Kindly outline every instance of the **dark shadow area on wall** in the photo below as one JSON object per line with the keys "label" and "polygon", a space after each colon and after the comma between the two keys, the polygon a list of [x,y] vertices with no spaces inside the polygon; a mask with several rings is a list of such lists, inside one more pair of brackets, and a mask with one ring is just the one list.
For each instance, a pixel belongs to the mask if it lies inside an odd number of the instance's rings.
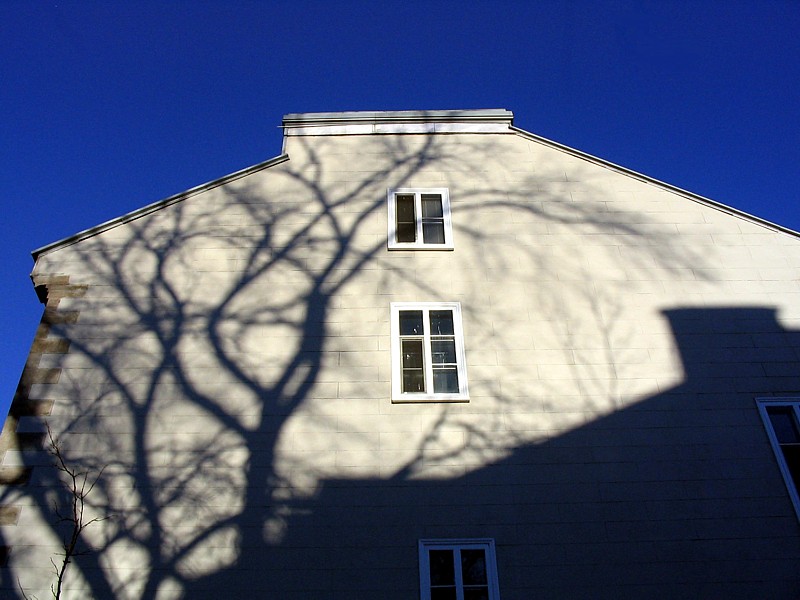
{"label": "dark shadow area on wall", "polygon": [[317,497],[292,507],[285,538],[279,547],[242,548],[253,578],[244,582],[240,571],[224,571],[189,588],[191,597],[254,593],[289,588],[296,598],[418,598],[417,540],[424,538],[492,537],[496,540],[501,592],[503,599],[553,598],[796,598],[800,593],[800,530],[754,403],[757,395],[783,395],[800,390],[797,372],[800,332],[783,329],[770,308],[673,309],[665,313],[684,363],[686,380],[670,389],[545,442],[516,448],[509,457],[454,479],[342,479],[325,481]]}

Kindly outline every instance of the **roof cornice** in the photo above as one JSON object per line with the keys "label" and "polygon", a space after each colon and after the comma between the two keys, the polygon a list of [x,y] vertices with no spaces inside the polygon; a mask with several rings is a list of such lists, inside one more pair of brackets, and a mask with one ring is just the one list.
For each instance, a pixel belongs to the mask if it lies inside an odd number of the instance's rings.
{"label": "roof cornice", "polygon": [[461,110],[375,111],[328,112],[318,113],[293,113],[283,116],[283,127],[291,127],[313,125],[326,125],[356,123],[425,123],[438,122],[442,123],[463,122],[502,122],[510,126],[513,121],[513,113],[505,109],[482,109],[478,110]]}
{"label": "roof cornice", "polygon": [[289,160],[288,155],[283,154],[276,157],[230,174],[153,203],[60,240],[35,249],[31,253],[35,262],[42,254],[71,245],[120,225],[134,220],[203,192]]}
{"label": "roof cornice", "polygon": [[[423,111],[366,111],[335,113],[297,113],[284,115],[282,124],[287,135],[338,135],[374,133],[511,133],[548,146],[597,165],[607,168],[680,195],[690,200],[770,229],[800,238],[799,232],[704,197],[640,173],[513,126],[513,112],[503,109],[479,110]],[[289,155],[284,154],[169,197],[32,251],[33,260],[46,253],[71,245],[120,225],[134,220],[208,190],[289,160]]]}
{"label": "roof cornice", "polygon": [[513,124],[513,113],[505,109],[484,109],[476,110],[400,111],[359,111],[335,113],[295,113],[285,115],[282,122],[285,136],[354,135],[383,134],[474,133],[510,133],[509,127]]}
{"label": "roof cornice", "polygon": [[509,130],[521,136],[559,150],[586,161],[609,169],[677,194],[689,200],[699,203],[727,214],[741,218],[764,227],[800,238],[800,232],[794,230],[721,203],[627,168],[529,132],[512,125]]}

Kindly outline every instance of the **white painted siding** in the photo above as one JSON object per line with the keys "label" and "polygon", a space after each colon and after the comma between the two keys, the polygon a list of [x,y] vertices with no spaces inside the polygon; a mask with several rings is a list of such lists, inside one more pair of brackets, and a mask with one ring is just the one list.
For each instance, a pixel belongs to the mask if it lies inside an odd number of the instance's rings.
{"label": "white painted siding", "polygon": [[[71,285],[88,285],[85,296],[62,300],[58,310],[79,311],[79,319],[50,333],[72,341],[68,355],[42,357],[61,370],[57,383],[33,384],[30,398],[55,400],[50,417],[21,416],[19,431],[39,431],[45,422],[60,434],[71,460],[107,467],[95,493],[96,513],[115,515],[85,531],[94,552],[70,568],[70,597],[112,592],[118,598],[272,595],[289,598],[410,598],[417,593],[416,543],[419,538],[493,537],[503,598],[689,596],[734,597],[768,589],[767,597],[794,597],[798,527],[755,409],[754,397],[797,393],[800,388],[800,240],[513,133],[463,134],[287,137],[287,161],[39,257],[34,276],[69,275]],[[467,404],[391,404],[389,304],[411,302],[461,302],[470,388]],[[451,252],[389,252],[386,247],[386,189],[444,187],[450,191],[455,249]],[[22,508],[19,524],[2,528],[11,549],[9,590],[17,578],[28,592],[46,596],[57,541],[45,508],[47,476],[36,466],[31,484],[8,492]],[[40,458],[6,451],[4,463],[39,464]]]}

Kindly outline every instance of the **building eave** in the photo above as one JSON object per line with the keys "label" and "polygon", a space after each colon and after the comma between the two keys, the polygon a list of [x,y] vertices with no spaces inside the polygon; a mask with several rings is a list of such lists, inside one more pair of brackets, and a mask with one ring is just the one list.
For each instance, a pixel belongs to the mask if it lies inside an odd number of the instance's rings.
{"label": "building eave", "polygon": [[150,204],[62,239],[36,249],[31,252],[34,262],[42,255],[71,245],[147,215],[219,186],[226,184],[251,174],[289,160],[288,155],[284,154],[235,172]]}
{"label": "building eave", "polygon": [[282,122],[283,128],[312,125],[318,126],[344,124],[363,123],[379,124],[383,123],[478,122],[500,122],[510,126],[513,122],[513,113],[505,109],[481,109],[477,110],[385,111],[363,111],[312,113],[293,113],[285,115]]}
{"label": "building eave", "polygon": [[800,238],[800,232],[794,230],[697,194],[598,157],[589,154],[524,130],[512,125],[510,129],[515,133],[525,138],[559,150],[575,157],[612,170],[679,195],[687,199],[733,216],[743,219],[760,226],[795,237]]}
{"label": "building eave", "polygon": [[[661,188],[693,201],[774,231],[800,238],[799,232],[627,168],[524,130],[513,125],[513,113],[505,109],[484,109],[480,110],[396,111],[360,111],[336,113],[294,113],[283,116],[282,126],[286,135],[331,135],[469,133],[507,133],[514,134],[564,152],[578,158]],[[32,251],[34,261],[42,255],[79,242],[211,189],[289,160],[289,155],[284,154],[166,198],[39,248]]]}
{"label": "building eave", "polygon": [[509,128],[513,123],[513,113],[505,109],[482,109],[478,110],[392,111],[359,111],[336,113],[295,113],[285,115],[282,122],[285,137],[303,136],[393,134],[470,133],[511,133]]}

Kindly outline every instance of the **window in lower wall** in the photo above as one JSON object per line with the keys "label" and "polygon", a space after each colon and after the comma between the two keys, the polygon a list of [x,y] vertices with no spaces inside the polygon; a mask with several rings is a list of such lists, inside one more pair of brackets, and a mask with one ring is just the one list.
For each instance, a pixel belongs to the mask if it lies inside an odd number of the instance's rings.
{"label": "window in lower wall", "polygon": [[494,539],[427,539],[419,541],[420,587],[422,600],[499,600],[499,589],[496,566]]}
{"label": "window in lower wall", "polygon": [[391,303],[392,401],[421,402],[464,401],[469,399],[467,381],[460,304],[456,302],[434,303],[403,303]]}
{"label": "window in lower wall", "polygon": [[758,406],[790,497],[798,517],[800,519],[800,453],[800,399],[794,400],[786,400],[764,399],[758,401]]}

